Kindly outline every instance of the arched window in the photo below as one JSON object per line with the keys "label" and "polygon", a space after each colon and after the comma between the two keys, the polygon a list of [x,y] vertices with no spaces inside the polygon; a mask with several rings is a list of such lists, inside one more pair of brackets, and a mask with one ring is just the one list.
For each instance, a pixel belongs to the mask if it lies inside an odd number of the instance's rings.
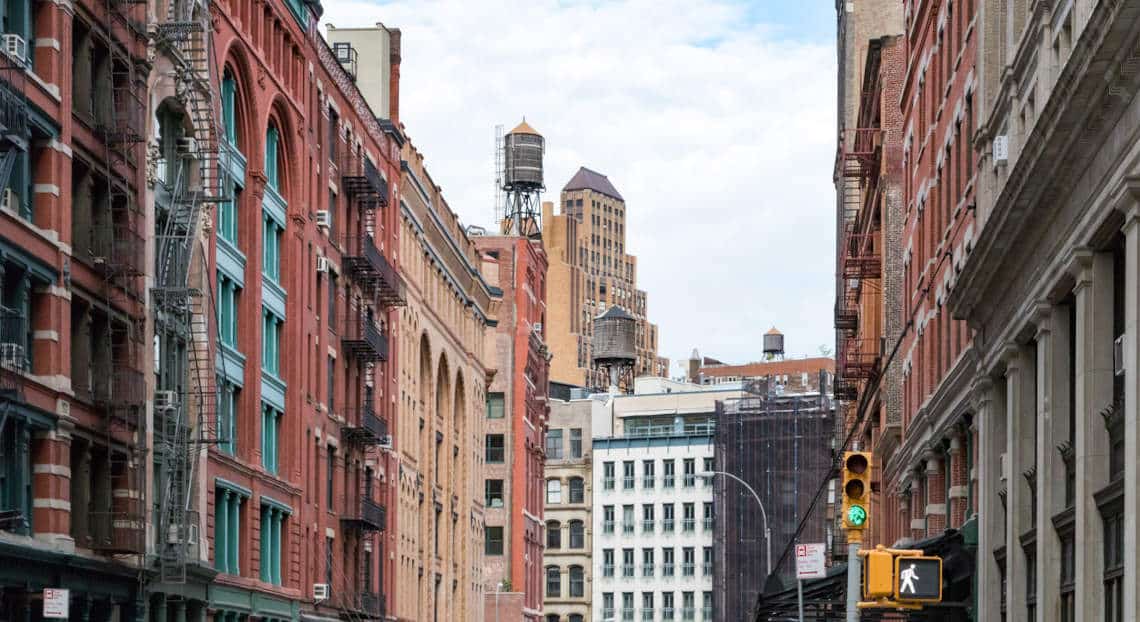
{"label": "arched window", "polygon": [[280,191],[280,172],[279,145],[280,135],[276,126],[271,124],[267,130],[265,152],[265,173],[269,187],[276,191]]}
{"label": "arched window", "polygon": [[547,533],[547,540],[546,549],[561,549],[561,523],[558,521],[549,521],[546,523]]}
{"label": "arched window", "polygon": [[560,618],[557,614],[548,614],[545,618],[545,622],[559,622]]}
{"label": "arched window", "polygon": [[580,614],[571,614],[569,617],[569,622],[584,622],[584,617]]}
{"label": "arched window", "polygon": [[561,597],[561,576],[560,569],[556,566],[548,566],[546,569],[546,597]]}
{"label": "arched window", "polygon": [[238,144],[238,133],[236,107],[237,93],[237,87],[236,80],[231,70],[227,66],[223,76],[221,93],[222,99],[222,120],[224,128],[224,137],[230,145],[236,148]]}
{"label": "arched window", "polygon": [[584,503],[584,482],[583,478],[577,477],[572,477],[569,481],[569,503]]}
{"label": "arched window", "polygon": [[552,479],[547,481],[547,497],[546,502],[549,504],[560,504],[562,496],[561,493],[561,481],[557,479]]}
{"label": "arched window", "polygon": [[573,565],[569,569],[569,597],[584,597],[584,571],[582,566]]}
{"label": "arched window", "polygon": [[579,520],[573,520],[569,522],[569,549],[585,549],[584,536],[584,523]]}

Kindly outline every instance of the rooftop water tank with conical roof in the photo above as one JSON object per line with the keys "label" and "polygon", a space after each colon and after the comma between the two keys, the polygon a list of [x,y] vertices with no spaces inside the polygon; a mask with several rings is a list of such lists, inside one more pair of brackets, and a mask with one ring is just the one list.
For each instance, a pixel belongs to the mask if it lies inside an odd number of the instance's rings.
{"label": "rooftop water tank with conical roof", "polygon": [[543,157],[544,153],[544,138],[524,120],[504,137],[504,176],[503,180],[504,188],[527,189],[540,189],[544,187]]}
{"label": "rooftop water tank with conical roof", "polygon": [[763,337],[763,351],[765,355],[784,355],[784,335],[773,327]]}
{"label": "rooftop water tank with conical roof", "polygon": [[636,319],[619,306],[611,306],[606,312],[594,319],[592,347],[592,357],[595,364],[610,365],[632,364],[636,359]]}

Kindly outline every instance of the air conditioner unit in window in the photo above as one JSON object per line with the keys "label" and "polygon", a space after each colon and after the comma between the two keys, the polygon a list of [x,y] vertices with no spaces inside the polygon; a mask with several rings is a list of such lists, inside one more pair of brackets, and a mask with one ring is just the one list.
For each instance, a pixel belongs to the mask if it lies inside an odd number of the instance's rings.
{"label": "air conditioner unit in window", "polygon": [[0,367],[9,369],[24,370],[26,358],[24,346],[22,344],[7,342],[9,343],[0,343]]}
{"label": "air conditioner unit in window", "polygon": [[170,525],[168,529],[167,540],[168,544],[184,544],[193,546],[198,544],[199,536],[199,526],[196,524],[189,524],[184,526],[186,535],[184,542],[180,536],[183,530],[179,525]]}
{"label": "air conditioner unit in window", "polygon": [[197,143],[195,137],[178,137],[176,144],[176,148],[179,153],[185,155],[189,155],[197,153]]}
{"label": "air conditioner unit in window", "polygon": [[22,36],[15,34],[4,34],[0,35],[4,53],[23,64],[26,64],[28,59],[27,52],[27,43]]}
{"label": "air conditioner unit in window", "polygon": [[313,585],[313,595],[314,601],[319,602],[325,601],[329,599],[329,584],[318,583]]}
{"label": "air conditioner unit in window", "polygon": [[316,223],[318,227],[328,228],[331,227],[331,213],[327,210],[318,210],[316,213]]}
{"label": "air conditioner unit in window", "polygon": [[164,390],[155,391],[154,408],[157,410],[166,410],[176,408],[178,401],[178,393],[174,391]]}
{"label": "air conditioner unit in window", "polygon": [[328,257],[318,256],[316,263],[316,271],[319,273],[327,273],[330,268],[330,261]]}
{"label": "air conditioner unit in window", "polygon": [[9,188],[5,188],[0,199],[0,209],[14,213],[18,212],[19,204],[19,196]]}
{"label": "air conditioner unit in window", "polygon": [[1008,161],[1008,135],[999,135],[994,138],[993,145],[993,157],[995,163],[1003,164]]}

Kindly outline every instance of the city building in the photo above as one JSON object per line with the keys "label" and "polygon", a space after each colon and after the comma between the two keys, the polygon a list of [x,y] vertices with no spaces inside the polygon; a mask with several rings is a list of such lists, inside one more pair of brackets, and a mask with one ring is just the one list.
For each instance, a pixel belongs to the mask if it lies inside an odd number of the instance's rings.
{"label": "city building", "polygon": [[[883,466],[891,464],[901,439],[903,357],[891,355],[903,334],[903,269],[904,191],[902,112],[898,104],[906,65],[904,37],[900,35],[875,38],[867,46],[856,128],[845,134],[840,153],[839,172],[844,179],[858,183],[858,191],[844,195],[848,220],[839,259],[841,268],[837,275],[841,295],[835,305],[835,326],[842,339],[838,342],[839,368],[833,392],[845,405],[839,431],[855,445],[873,451],[875,458],[873,469],[880,481]],[[870,523],[870,542],[891,544],[897,536],[889,532],[886,519]],[[873,517],[883,508],[881,497],[873,497],[870,510]],[[865,410],[861,417],[858,408],[862,403]]]}
{"label": "city building", "polygon": [[0,67],[1,124],[4,130],[0,146],[0,433],[0,575],[0,619],[40,619],[45,588],[71,587],[67,613],[74,619],[140,619],[146,615],[142,581],[147,552],[154,552],[146,533],[150,514],[146,461],[150,451],[147,384],[151,359],[146,352],[149,307],[144,286],[153,272],[146,258],[150,222],[145,211],[145,109],[137,94],[146,91],[146,33],[116,26],[146,14],[146,4],[112,5],[83,1],[72,4],[17,2],[6,6]]}
{"label": "city building", "polygon": [[[745,383],[744,396],[719,402],[714,440],[716,469],[740,478],[754,490],[764,508],[762,517],[756,500],[746,486],[728,476],[719,476],[714,481],[714,515],[720,518],[714,524],[714,606],[724,620],[753,620],[758,595],[777,586],[792,586],[795,579],[794,543],[823,543],[829,546],[829,557],[834,557],[833,507],[835,490],[831,477],[836,409],[830,394],[831,359],[824,359],[827,365],[819,367],[796,389],[791,388],[778,370],[779,362],[768,363],[772,371]],[[769,585],[771,572],[779,581]],[[767,566],[770,551],[772,567]]]}
{"label": "city building", "polygon": [[[485,425],[483,479],[484,494],[495,487],[501,491],[501,507],[485,507],[484,562],[485,618],[519,619],[538,622],[543,614],[543,550],[546,537],[544,519],[544,439],[550,414],[547,395],[550,353],[545,341],[547,257],[540,239],[518,236],[480,236],[472,238],[481,256],[481,273],[500,299],[495,330],[487,335],[487,352],[493,353],[496,372],[489,384]],[[504,600],[501,591],[517,594]]]}
{"label": "city building", "polygon": [[551,343],[557,376],[552,376],[553,381],[577,386],[607,387],[610,379],[601,377],[592,366],[592,319],[616,304],[627,311],[637,319],[636,347],[638,356],[633,369],[633,375],[667,376],[668,360],[657,355],[657,326],[647,320],[647,293],[637,288],[637,258],[626,251],[626,203],[622,196],[606,176],[582,166],[563,188],[560,196],[561,212],[557,216],[544,208],[544,221],[552,223],[551,235],[543,237],[554,260],[550,283],[552,292],[569,292],[568,296],[558,293],[561,308],[551,316],[558,330]]}
{"label": "city building", "polygon": [[494,333],[495,289],[480,275],[480,253],[466,233],[427,170],[422,156],[409,141],[403,146],[399,212],[401,269],[407,282],[408,304],[401,313],[402,334],[398,342],[400,391],[397,404],[398,504],[396,513],[400,527],[395,544],[397,606],[394,611],[396,619],[410,621],[480,619],[483,613],[485,508],[483,495],[484,405],[488,402],[487,383],[496,362],[488,338]]}
{"label": "city building", "polygon": [[[567,401],[552,399],[550,403],[550,419],[546,436],[545,497],[546,544],[543,557],[544,587],[544,622],[587,622],[591,620],[592,585],[594,580],[594,569],[592,561],[592,541],[594,534],[592,515],[593,496],[591,419],[594,400],[583,397]],[[494,490],[488,488],[488,505],[492,504]]]}
{"label": "city building", "polygon": [[740,387],[707,387],[654,377],[637,379],[633,395],[600,394],[592,396],[592,440],[591,463],[594,493],[592,555],[593,620],[650,620],[659,611],[663,620],[713,620],[713,483],[697,474],[714,470],[714,441],[717,401],[742,396]]}
{"label": "city building", "polygon": [[[378,118],[355,85],[357,67],[351,47],[333,50],[319,34],[317,2],[258,4],[235,0],[211,4],[212,16],[197,30],[177,31],[183,57],[216,59],[217,67],[193,85],[159,83],[157,166],[155,221],[159,236],[159,281],[166,277],[162,261],[195,250],[201,236],[208,249],[207,273],[188,276],[213,297],[189,326],[216,316],[216,347],[189,342],[191,374],[216,376],[215,395],[202,396],[207,407],[216,404],[216,436],[192,493],[201,516],[201,540],[217,575],[208,588],[209,611],[217,621],[247,616],[285,619],[342,617],[381,618],[400,606],[394,595],[398,525],[386,512],[397,500],[399,436],[393,425],[398,405],[400,314],[405,294],[398,259],[400,227],[395,190],[401,179],[397,100],[388,101],[387,118]],[[164,433],[163,464],[155,466],[159,485],[167,478],[166,501],[179,505],[178,474],[186,467],[178,457],[178,422],[155,424]],[[183,205],[216,184],[216,211],[203,212],[202,234],[180,231]],[[164,323],[158,341],[168,354],[180,351],[179,330]],[[218,179],[187,168],[185,151],[200,150],[203,168],[218,165]],[[181,101],[186,89],[216,83],[213,99]],[[218,102],[218,132],[189,131],[210,116],[211,101]],[[177,519],[163,519],[158,528],[160,539],[180,530]],[[170,609],[180,621],[183,606],[175,591],[167,591]],[[201,48],[201,32],[212,33],[212,52]],[[177,309],[176,289],[162,303]],[[177,505],[163,509],[163,517],[178,517]],[[371,69],[394,73],[398,52],[388,66]],[[178,398],[159,394],[156,405]],[[154,620],[167,619],[169,612],[159,609]],[[162,390],[166,372],[155,370]]]}
{"label": "city building", "polygon": [[740,386],[742,382],[764,378],[769,379],[772,386],[779,385],[787,392],[805,392],[818,389],[818,372],[822,369],[834,374],[835,362],[831,357],[811,357],[764,361],[736,365],[728,364],[706,357],[701,357],[695,349],[693,355],[689,362],[688,382],[705,386],[728,385]]}
{"label": "city building", "polygon": [[978,4],[976,85],[976,125],[971,125],[978,167],[970,180],[977,189],[976,232],[954,256],[955,270],[949,284],[949,305],[974,330],[970,404],[976,443],[965,448],[978,458],[969,498],[977,503],[977,620],[1132,620],[1140,617],[1137,514],[1140,510],[1140,461],[1137,406],[1140,399],[1137,284],[1140,280],[1140,230],[1137,218],[1135,139],[1138,84],[1132,60],[1140,43],[1135,7],[1126,4],[1077,2],[1033,7],[986,1]]}

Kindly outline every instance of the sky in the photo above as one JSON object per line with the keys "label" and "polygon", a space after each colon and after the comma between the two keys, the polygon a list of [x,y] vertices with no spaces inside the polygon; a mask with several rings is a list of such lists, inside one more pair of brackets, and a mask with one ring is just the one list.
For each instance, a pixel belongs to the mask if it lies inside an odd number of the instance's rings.
{"label": "sky", "polygon": [[546,138],[546,199],[558,203],[559,191],[581,165],[605,173],[627,200],[627,252],[638,256],[638,286],[648,292],[648,315],[659,327],[659,352],[673,360],[673,376],[693,350],[735,364],[761,359],[762,334],[774,326],[785,333],[788,355],[815,355],[834,346],[834,196],[831,178],[835,149],[835,91],[834,4],[829,0],[517,0],[447,0],[429,1],[325,0],[323,22],[344,28],[379,23],[402,30],[400,114],[408,135],[424,156],[428,170],[463,223],[491,227],[494,211],[494,127],[502,124],[508,130],[524,118]]}

